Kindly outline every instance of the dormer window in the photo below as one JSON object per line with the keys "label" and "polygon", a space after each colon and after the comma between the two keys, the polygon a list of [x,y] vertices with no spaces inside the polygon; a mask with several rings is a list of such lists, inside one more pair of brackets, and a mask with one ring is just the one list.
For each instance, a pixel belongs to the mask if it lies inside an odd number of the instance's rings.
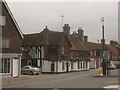
{"label": "dormer window", "polygon": [[0,16],[0,26],[5,26],[5,20],[6,22],[5,17],[5,16]]}

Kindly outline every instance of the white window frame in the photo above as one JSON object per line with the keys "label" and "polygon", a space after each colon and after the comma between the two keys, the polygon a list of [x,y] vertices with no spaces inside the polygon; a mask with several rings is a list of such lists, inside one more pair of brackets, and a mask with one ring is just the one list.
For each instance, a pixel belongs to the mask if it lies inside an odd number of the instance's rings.
{"label": "white window frame", "polygon": [[[3,59],[0,59],[4,61],[5,59],[10,60],[9,71],[8,73],[4,73],[4,70],[3,72],[0,72],[2,74],[10,74],[11,72],[11,59],[9,58],[1,58]],[[1,70],[3,67],[3,71],[4,69],[4,63],[2,68],[1,66]]]}

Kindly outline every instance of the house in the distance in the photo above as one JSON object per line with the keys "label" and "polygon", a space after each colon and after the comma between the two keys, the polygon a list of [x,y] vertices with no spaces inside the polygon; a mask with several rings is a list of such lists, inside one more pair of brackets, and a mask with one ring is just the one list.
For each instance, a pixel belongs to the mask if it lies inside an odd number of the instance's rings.
{"label": "house in the distance", "polygon": [[23,36],[17,23],[16,22],[16,21],[11,12],[6,2],[2,2],[2,16],[0,16],[0,24],[2,27],[2,31],[1,29],[2,35],[2,47],[0,49],[2,49],[2,59],[0,59],[0,75],[4,77],[16,77],[21,75],[20,66],[21,68],[21,64],[22,48],[22,42]]}
{"label": "house in the distance", "polygon": [[69,63],[70,59],[70,50],[71,44],[69,39],[67,35],[63,32],[54,31],[50,30],[47,27],[40,33],[44,33],[45,34],[44,38],[46,38],[45,51],[45,59],[43,63],[44,63],[42,67],[42,72],[45,73],[58,73],[69,72],[70,70],[70,66],[69,68],[70,62]]}
{"label": "house in the distance", "polygon": [[21,66],[30,65],[28,66],[42,67],[42,61],[46,58],[44,57],[45,53],[44,50],[45,52],[44,44],[45,46],[45,44],[44,40],[45,42],[44,33],[36,33],[34,34],[24,34],[24,39],[22,45],[23,51],[22,49],[23,56],[22,54],[22,59]]}
{"label": "house in the distance", "polygon": [[22,62],[23,66],[26,65],[31,65],[41,67],[41,72],[46,73],[55,73],[68,72],[69,70],[70,53],[70,50],[71,44],[68,37],[64,32],[60,32],[49,30],[47,26],[46,27],[42,32],[34,34],[30,34],[24,35],[24,39],[25,38],[23,42],[23,55]]}
{"label": "house in the distance", "polygon": [[[70,39],[71,44],[72,42],[72,47],[70,53],[71,51],[71,66],[70,64],[71,68],[71,71],[78,71],[85,70],[89,70],[89,60],[90,62],[89,53],[89,49],[84,45],[83,40],[84,39],[82,39],[84,34],[82,29],[80,28],[76,31],[78,32],[73,32],[73,34],[71,34],[68,32],[66,32],[68,35]],[[70,29],[69,30],[70,32]]]}
{"label": "house in the distance", "polygon": [[107,45],[107,48],[109,52],[109,58],[111,63],[116,64],[120,63],[120,58],[119,47],[118,42],[114,41],[110,41],[110,44]]}

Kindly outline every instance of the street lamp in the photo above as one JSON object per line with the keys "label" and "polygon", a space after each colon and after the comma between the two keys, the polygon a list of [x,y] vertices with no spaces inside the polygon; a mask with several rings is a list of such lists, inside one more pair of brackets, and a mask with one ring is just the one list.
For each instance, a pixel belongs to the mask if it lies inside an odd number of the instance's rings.
{"label": "street lamp", "polygon": [[103,75],[106,75],[106,62],[104,56],[105,45],[104,32],[104,17],[101,18],[102,28],[102,60],[103,58],[102,65],[103,71]]}

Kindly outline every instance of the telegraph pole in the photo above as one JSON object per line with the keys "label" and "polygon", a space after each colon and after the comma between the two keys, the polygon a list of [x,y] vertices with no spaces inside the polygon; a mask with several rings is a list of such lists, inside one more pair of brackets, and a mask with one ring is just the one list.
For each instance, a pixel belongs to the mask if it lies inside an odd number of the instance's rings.
{"label": "telegraph pole", "polygon": [[102,60],[103,58],[102,62],[103,74],[104,75],[106,75],[106,62],[104,57],[105,45],[104,30],[104,17],[101,18],[102,28]]}

